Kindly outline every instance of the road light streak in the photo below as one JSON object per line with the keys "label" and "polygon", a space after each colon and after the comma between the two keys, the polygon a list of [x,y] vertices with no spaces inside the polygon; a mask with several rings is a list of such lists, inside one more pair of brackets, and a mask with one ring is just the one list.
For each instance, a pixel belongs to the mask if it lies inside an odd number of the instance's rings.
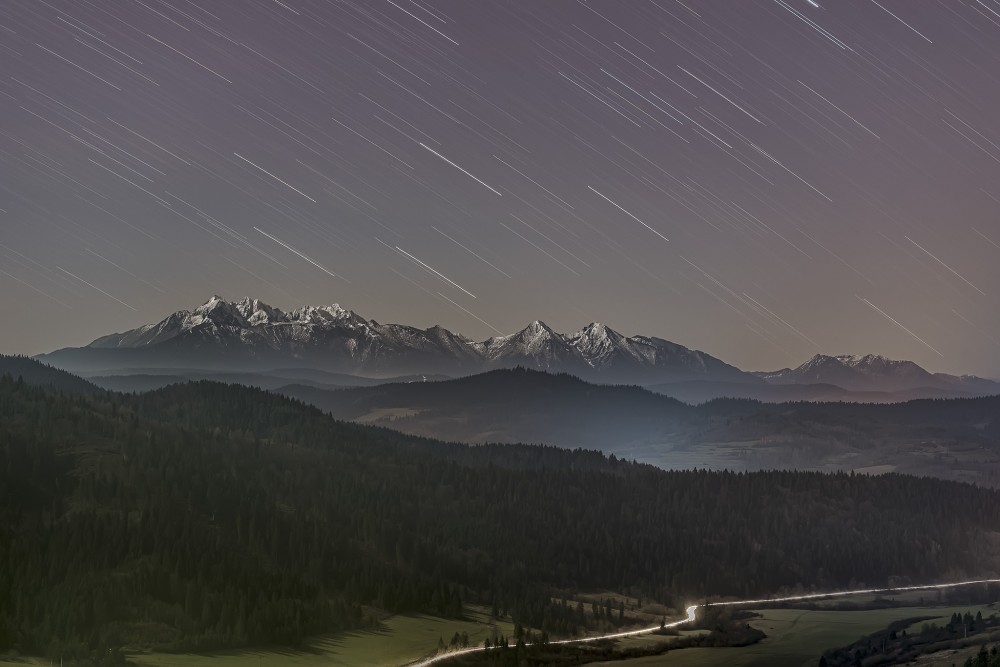
{"label": "road light streak", "polygon": [[[882,593],[909,592],[927,590],[940,590],[965,586],[1000,583],[1000,579],[983,579],[969,581],[890,588],[881,588],[832,592],[748,600],[723,601],[689,605],[685,610],[687,616],[671,622],[633,630],[587,637],[551,641],[547,644],[560,645],[590,643],[600,641],[626,638],[652,634],[662,629],[670,629],[685,625],[692,624],[696,621],[699,608],[723,606],[742,606],[804,601]],[[498,650],[494,647],[477,646],[448,652],[419,661],[409,663],[404,667],[428,667],[460,656]]]}

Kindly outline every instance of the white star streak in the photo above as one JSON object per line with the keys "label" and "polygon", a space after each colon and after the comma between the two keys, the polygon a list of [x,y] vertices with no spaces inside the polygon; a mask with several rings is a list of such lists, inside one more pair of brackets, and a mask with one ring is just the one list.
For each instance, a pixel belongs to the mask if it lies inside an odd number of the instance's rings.
{"label": "white star streak", "polygon": [[108,117],[109,121],[136,136],[151,144],[162,151],[182,162],[188,165],[191,165],[191,163],[175,154],[144,136]]}
{"label": "white star streak", "polygon": [[[975,146],[981,151],[996,162],[1000,161],[994,154],[985,148],[979,143],[942,118],[942,122]],[[948,114],[994,148],[1000,151],[1000,146],[999,146],[963,120],[947,109],[944,110]],[[988,196],[996,202],[996,199],[980,188]]]}
{"label": "white star streak", "polygon": [[74,274],[66,270],[61,267],[57,266],[57,269],[97,291],[135,312],[138,312],[135,308],[114,296]]}
{"label": "white star streak", "polygon": [[575,259],[588,268],[591,268],[589,264],[545,234],[536,229],[520,217],[512,213],[511,212],[510,216],[517,220],[526,226],[534,232],[551,243],[558,248]]}
{"label": "white star streak", "polygon": [[72,309],[72,307],[31,284],[1,269],[0,272],[17,282],[42,295],[67,308]]}
{"label": "white star streak", "polygon": [[422,142],[418,142],[421,147],[432,153],[450,165],[454,167],[499,196],[503,196],[500,192],[475,176],[457,164],[423,143]]}
{"label": "white star streak", "polygon": [[822,347],[817,343],[783,319],[771,310],[749,295],[743,291],[742,295],[764,310],[795,333],[814,346],[818,349]]}
{"label": "white star streak", "polygon": [[114,88],[119,91],[123,91],[120,87],[112,83],[62,56],[37,43],[35,45],[65,62],[85,72],[95,78]]}
{"label": "white star streak", "polygon": [[287,249],[334,278],[338,278],[346,281],[346,279],[334,273],[291,246],[272,235],[265,232],[257,227],[254,227],[255,230]]}
{"label": "white star streak", "polygon": [[775,158],[751,142],[748,142],[750,146],[794,177],[828,201],[833,202],[831,198],[806,181]]}
{"label": "white star streak", "polygon": [[399,9],[419,22],[457,46],[459,45],[459,43],[438,30],[391,0],[386,1]]}
{"label": "white star streak", "polygon": [[467,294],[475,300],[476,296],[432,267],[401,248],[394,246],[394,249],[398,252],[404,255],[424,268],[429,271],[442,280]]}
{"label": "white star streak", "polygon": [[641,220],[591,186],[586,186],[596,194],[610,203],[621,211],[641,224],[649,230],[664,240],[669,242],[669,239],[646,223]]}
{"label": "white star streak", "polygon": [[251,276],[270,286],[286,295],[292,296],[285,290],[273,283],[258,275],[249,269],[227,257],[223,256],[221,257],[231,264],[242,270]]}
{"label": "white star streak", "polygon": [[237,153],[234,153],[235,156],[248,163],[256,168],[299,194],[314,203],[317,203],[316,200],[296,188],[263,168]]}
{"label": "white star streak", "polygon": [[154,80],[148,77],[116,58],[104,53],[95,47],[78,38],[74,38],[76,42],[110,60],[131,72],[155,85],[159,86],[160,84]]}
{"label": "white star streak", "polygon": [[494,158],[514,171],[537,186],[545,192],[564,204],[570,209],[574,210],[576,209],[567,202],[553,193],[536,181],[508,163],[496,155],[493,155]]}
{"label": "white star streak", "polygon": [[642,126],[600,97],[573,79],[567,76],[560,71],[558,74],[585,92],[592,97],[593,97],[616,113],[624,118],[637,127],[642,127]]}
{"label": "white star streak", "polygon": [[502,222],[500,222],[501,226],[502,226],[556,262],[578,277],[581,275],[576,271],[542,248],[513,229]]}
{"label": "white star streak", "polygon": [[879,135],[874,132],[831,101],[800,80],[797,80],[800,84],[840,112],[877,139],[880,139]]}
{"label": "white star streak", "polygon": [[440,234],[485,263],[489,266],[508,278],[511,278],[511,276],[472,250],[462,244],[450,236],[433,226],[430,228],[432,229]]}
{"label": "white star streak", "polygon": [[956,311],[957,310],[952,309],[952,313],[953,313],[961,319],[968,324],[979,333],[990,340],[994,343],[1000,346],[1000,340],[999,340],[985,331],[983,330],[971,321]]}
{"label": "white star streak", "polygon": [[105,170],[136,188],[151,196],[163,205],[169,207],[169,203],[131,180],[122,176],[104,165],[97,162],[92,159],[88,158],[88,161],[97,166]]}
{"label": "white star streak", "polygon": [[178,54],[221,79],[232,85],[232,81],[211,69],[203,64],[172,47],[147,33],[146,36],[153,40]]}
{"label": "white star streak", "polygon": [[762,121],[732,100],[721,92],[716,89],[697,76],[686,69],[684,67],[678,66],[678,68],[702,84],[710,90],[718,95],[734,107],[746,115],[760,124],[764,124]]}
{"label": "white star streak", "polygon": [[471,317],[475,319],[489,328],[499,335],[502,335],[502,332],[492,325],[480,318],[470,311],[454,301],[443,294],[437,292],[438,296],[444,299]]}
{"label": "white star streak", "polygon": [[942,353],[925,341],[877,306],[872,303],[867,299],[856,295],[857,298],[862,301],[876,311],[900,328],[916,340],[940,356],[945,357]]}
{"label": "white star streak", "polygon": [[413,167],[389,151],[383,148],[374,142],[335,118],[330,118],[335,122],[368,143],[407,167],[413,170]]}
{"label": "white star streak", "polygon": [[994,246],[1000,248],[1000,244],[999,244],[986,236],[981,232],[975,228],[972,228],[972,231],[981,237],[989,243]]}
{"label": "white star streak", "polygon": [[904,236],[910,243],[914,245],[951,272],[953,274],[982,295],[986,296],[985,292],[984,292],[962,276],[956,271],[937,257],[911,239],[907,236]]}
{"label": "white star streak", "polygon": [[916,34],[928,42],[933,43],[931,40],[904,21],[898,16],[892,12],[875,0],[871,0],[873,4],[874,4],[894,18],[903,25]]}
{"label": "white star streak", "polygon": [[782,0],[775,0],[776,3],[788,11],[842,49],[854,52],[854,50],[845,43],[837,38],[831,33],[821,27],[816,23],[808,18],[800,12],[791,7]]}
{"label": "white star streak", "polygon": [[151,287],[155,290],[164,294],[164,290],[149,282],[107,258],[89,249],[86,249],[89,253],[111,265],[139,281]]}

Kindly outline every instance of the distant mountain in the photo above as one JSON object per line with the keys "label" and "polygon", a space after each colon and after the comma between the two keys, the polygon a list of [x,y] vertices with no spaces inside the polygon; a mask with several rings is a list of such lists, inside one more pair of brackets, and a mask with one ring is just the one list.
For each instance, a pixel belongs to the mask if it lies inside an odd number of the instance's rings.
{"label": "distant mountain", "polygon": [[[919,398],[947,398],[1000,394],[1000,383],[977,377],[931,373],[911,361],[889,359],[879,355],[817,355],[798,367],[765,372],[748,373],[706,353],[653,336],[626,336],[603,324],[595,322],[572,334],[559,333],[538,319],[518,332],[477,342],[439,326],[424,329],[400,324],[382,324],[339,306],[306,306],[287,312],[250,297],[234,302],[215,296],[192,311],[178,311],[156,323],[102,337],[81,348],[67,348],[39,356],[39,360],[65,370],[92,375],[108,376],[141,374],[161,377],[124,381],[102,378],[103,385],[118,389],[153,388],[173,381],[172,376],[242,383],[271,389],[287,384],[274,378],[286,377],[298,384],[333,386],[370,384],[407,376],[459,377],[496,369],[519,367],[573,375],[595,383],[643,385],[690,403],[721,397],[743,397],[766,401],[825,400],[864,402],[895,402]],[[274,369],[302,368],[315,375],[278,375]],[[232,378],[232,373],[268,376]]]}
{"label": "distant mountain", "polygon": [[721,398],[735,398],[750,399],[770,403],[779,403],[793,401],[873,403],[898,403],[920,399],[969,398],[1000,393],[983,389],[982,383],[978,392],[970,388],[946,388],[926,386],[895,391],[849,390],[839,386],[824,383],[806,384],[755,384],[693,380],[689,381],[646,385],[647,389],[693,405]]}
{"label": "distant mountain", "polygon": [[[567,374],[556,375],[522,368],[497,370],[473,376],[425,384],[390,384],[333,391],[294,384],[276,391],[316,406],[341,419],[383,426],[409,434],[472,443],[542,443],[569,448],[591,448],[667,468],[864,470],[881,472],[898,471],[1000,486],[1000,397],[920,400],[883,405],[876,402],[804,402],[766,403],[743,399],[718,399],[692,406],[637,386],[594,385]],[[785,390],[807,389],[803,387],[762,385],[764,389]],[[826,384],[824,393],[847,392]]]}
{"label": "distant mountain", "polygon": [[381,324],[336,305],[318,307],[306,306],[287,313],[249,297],[233,303],[216,296],[192,311],[179,311],[154,324],[99,338],[83,348],[68,348],[38,357],[46,362],[68,370],[92,372],[141,368],[154,369],[191,368],[220,371],[258,371],[276,367],[307,366],[328,372],[379,377],[420,374],[469,375],[491,369],[522,366],[555,372],[566,372],[594,381],[635,384],[703,379],[760,384],[761,380],[705,353],[655,337],[641,336],[628,337],[596,322],[573,334],[560,334],[538,320],[516,333],[477,342],[438,326],[424,329],[398,324]]}
{"label": "distant mountain", "polygon": [[666,443],[682,428],[690,409],[676,400],[633,386],[594,385],[568,374],[556,375],[522,368],[497,370],[453,380],[422,384],[393,384],[330,391],[302,385],[292,385],[279,389],[278,393],[310,403],[341,419],[385,426],[411,434],[474,443],[543,443],[567,447],[585,447],[610,452],[622,452],[634,443],[645,442]]}
{"label": "distant mountain", "polygon": [[921,389],[934,389],[955,392],[959,395],[985,395],[1000,394],[1000,383],[973,376],[957,376],[940,373],[932,374],[912,361],[894,360],[876,354],[831,356],[819,354],[794,369],[786,368],[778,371],[753,373],[770,385],[795,385],[826,384],[833,385],[852,391],[898,392]]}

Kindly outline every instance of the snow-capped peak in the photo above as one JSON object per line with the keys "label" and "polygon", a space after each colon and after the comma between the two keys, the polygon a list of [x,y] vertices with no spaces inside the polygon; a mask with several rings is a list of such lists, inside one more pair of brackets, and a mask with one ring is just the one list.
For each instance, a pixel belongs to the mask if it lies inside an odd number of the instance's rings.
{"label": "snow-capped peak", "polygon": [[847,365],[855,367],[864,366],[869,366],[875,364],[897,363],[881,355],[875,354],[866,354],[864,355],[838,355],[834,358]]}
{"label": "snow-capped peak", "polygon": [[[90,344],[95,348],[146,348],[151,359],[160,354],[171,364],[204,362],[236,365],[240,363],[273,365],[313,363],[338,372],[389,374],[426,373],[465,374],[493,368],[523,366],[627,382],[705,377],[717,372],[727,377],[743,375],[740,371],[702,353],[656,338],[637,336],[628,338],[596,321],[572,335],[561,334],[539,319],[531,322],[520,331],[477,342],[437,325],[426,329],[400,324],[382,324],[362,317],[340,305],[304,306],[287,313],[250,296],[232,303],[216,295],[191,312],[180,311],[155,324],[146,325],[128,332],[103,337]],[[227,352],[216,360],[215,349]]]}
{"label": "snow-capped peak", "polygon": [[223,298],[218,295],[214,295],[203,304],[194,310],[197,313],[210,312],[216,308],[228,303]]}
{"label": "snow-capped peak", "polygon": [[279,309],[272,307],[258,299],[254,299],[249,297],[246,297],[234,305],[247,321],[252,326],[277,322],[285,320],[285,314]]}
{"label": "snow-capped peak", "polygon": [[293,311],[289,315],[289,321],[312,324],[330,324],[338,322],[355,322],[359,323],[365,321],[352,311],[343,308],[338,304],[334,304],[327,306],[304,306]]}
{"label": "snow-capped peak", "polygon": [[580,341],[581,344],[588,345],[599,344],[605,342],[616,342],[625,338],[622,335],[599,322],[592,322],[579,331],[569,336],[570,340],[574,341]]}
{"label": "snow-capped peak", "polygon": [[217,326],[224,326],[241,327],[246,326],[246,319],[235,304],[227,301],[218,295],[214,296],[193,311],[185,323],[185,328],[191,328],[209,321]]}
{"label": "snow-capped peak", "polygon": [[527,325],[523,331],[524,332],[528,332],[534,334],[555,334],[555,332],[546,324],[542,321],[536,319]]}

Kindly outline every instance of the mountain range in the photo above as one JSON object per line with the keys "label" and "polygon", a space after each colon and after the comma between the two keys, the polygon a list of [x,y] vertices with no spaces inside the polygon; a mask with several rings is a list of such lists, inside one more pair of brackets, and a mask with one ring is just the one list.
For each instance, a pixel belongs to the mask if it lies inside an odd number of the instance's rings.
{"label": "mountain range", "polygon": [[326,371],[379,377],[412,374],[468,375],[491,369],[519,366],[572,374],[602,382],[639,384],[704,378],[760,384],[762,380],[705,353],[651,336],[626,336],[596,322],[573,334],[560,334],[537,319],[517,333],[477,342],[438,326],[425,329],[399,324],[382,324],[335,305],[318,307],[306,306],[287,313],[250,297],[233,303],[216,296],[192,311],[179,311],[154,324],[99,338],[83,348],[67,348],[39,357],[48,364],[74,371],[117,370],[141,367],[170,368],[191,367],[207,370],[255,370],[286,366],[308,366]]}
{"label": "mountain range", "polygon": [[[688,402],[700,402],[718,397],[743,397],[767,401],[824,400],[894,402],[916,398],[965,397],[1000,393],[1000,383],[978,377],[930,373],[911,361],[897,361],[878,355],[817,355],[798,367],[765,372],[747,372],[701,351],[654,336],[640,335],[626,336],[601,323],[592,323],[572,334],[559,333],[538,319],[516,333],[478,342],[437,325],[426,329],[400,324],[383,324],[338,306],[306,306],[286,312],[251,297],[233,302],[214,296],[196,309],[177,311],[158,322],[100,338],[83,347],[63,349],[37,357],[48,364],[82,374],[114,376],[142,373],[153,376],[134,383],[136,387],[151,388],[171,383],[176,375],[196,380],[208,374],[271,374],[276,369],[303,368],[302,375],[279,375],[287,379],[307,379],[304,372],[338,374],[340,378],[323,384],[348,386],[368,383],[360,380],[431,376],[435,378],[472,375],[494,369],[520,367],[574,375],[594,383],[641,385]],[[281,381],[257,379],[245,383],[272,388],[282,385]],[[120,381],[106,380],[117,388],[125,388]]]}

